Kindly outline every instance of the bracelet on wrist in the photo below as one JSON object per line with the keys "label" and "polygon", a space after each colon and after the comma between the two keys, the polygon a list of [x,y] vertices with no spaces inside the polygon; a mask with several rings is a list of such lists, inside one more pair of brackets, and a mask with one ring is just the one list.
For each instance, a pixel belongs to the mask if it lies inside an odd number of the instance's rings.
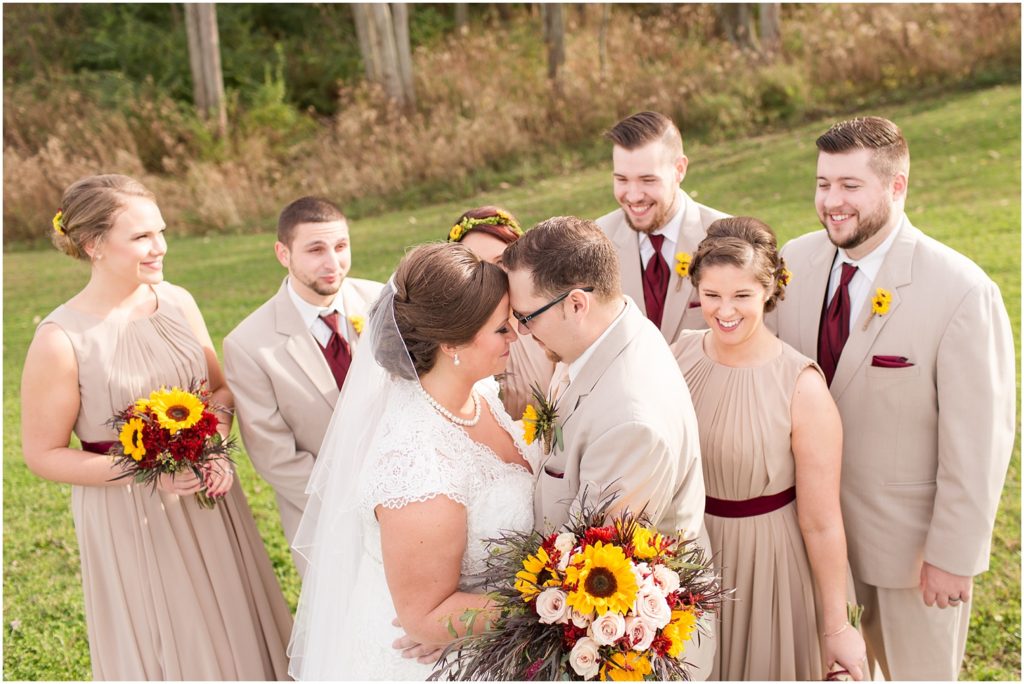
{"label": "bracelet on wrist", "polygon": [[852,625],[847,621],[839,628],[834,631],[830,632],[823,633],[823,637],[827,638],[836,636],[844,631]]}

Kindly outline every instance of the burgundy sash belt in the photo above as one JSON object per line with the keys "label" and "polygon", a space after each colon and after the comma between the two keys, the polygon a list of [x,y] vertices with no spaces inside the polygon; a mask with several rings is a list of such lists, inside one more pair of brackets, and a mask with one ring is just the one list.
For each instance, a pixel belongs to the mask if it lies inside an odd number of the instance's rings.
{"label": "burgundy sash belt", "polygon": [[93,453],[106,455],[110,449],[112,447],[117,443],[113,441],[95,442],[91,442],[81,441],[82,450]]}
{"label": "burgundy sash belt", "polygon": [[783,507],[796,499],[796,491],[795,486],[775,494],[744,500],[727,500],[706,496],[705,513],[719,517],[734,518],[751,517],[765,514]]}

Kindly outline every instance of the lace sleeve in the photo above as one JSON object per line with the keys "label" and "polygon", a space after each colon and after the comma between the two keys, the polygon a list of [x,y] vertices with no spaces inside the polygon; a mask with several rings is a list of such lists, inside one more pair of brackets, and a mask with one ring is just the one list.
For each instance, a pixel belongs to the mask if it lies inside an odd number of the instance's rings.
{"label": "lace sleeve", "polygon": [[444,496],[464,506],[469,505],[463,472],[452,459],[444,455],[443,451],[425,444],[399,449],[391,449],[381,454],[365,488],[365,502],[370,509],[380,505],[392,509],[400,508],[410,503],[426,501],[440,495]]}

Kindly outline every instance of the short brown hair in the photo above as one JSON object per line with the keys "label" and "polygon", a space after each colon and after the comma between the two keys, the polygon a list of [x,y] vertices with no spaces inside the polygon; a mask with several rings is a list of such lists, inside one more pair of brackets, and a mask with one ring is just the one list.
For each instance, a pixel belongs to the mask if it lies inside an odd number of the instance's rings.
{"label": "short brown hair", "polygon": [[715,265],[731,265],[751,272],[756,280],[771,294],[763,307],[766,312],[774,310],[778,301],[784,299],[786,282],[785,265],[777,249],[777,239],[772,229],[765,223],[754,217],[723,217],[708,226],[707,235],[699,245],[690,265],[689,275],[694,287],[698,287],[703,269]]}
{"label": "short brown hair", "polygon": [[605,302],[621,294],[618,258],[614,246],[593,221],[571,216],[550,218],[538,224],[506,249],[502,257],[503,266],[510,271],[522,269],[531,272],[535,295],[553,296],[575,288],[594,287],[594,295]]}
{"label": "short brown hair", "polygon": [[[434,368],[440,344],[462,345],[470,342],[488,321],[508,290],[507,276],[500,267],[480,259],[465,246],[443,243],[432,243],[414,248],[400,262],[393,277],[395,321],[418,377]],[[385,359],[379,357],[386,370],[408,379],[405,367],[390,367]]]}
{"label": "short brown hair", "polygon": [[306,196],[293,201],[283,209],[278,220],[277,235],[278,242],[290,247],[294,236],[294,229],[297,225],[305,223],[323,223],[346,220],[339,207],[329,200],[320,197]]}
{"label": "short brown hair", "polygon": [[117,216],[124,208],[124,199],[133,196],[156,201],[153,193],[135,179],[119,174],[101,174],[80,179],[69,186],[63,193],[60,209],[62,213],[60,222],[63,233],[57,232],[50,223],[47,227],[55,246],[67,255],[83,260],[91,260],[85,248],[101,239],[112,226]]}
{"label": "short brown hair", "polygon": [[872,151],[871,166],[880,177],[888,179],[900,172],[908,175],[910,158],[907,142],[898,126],[890,120],[881,117],[869,116],[838,122],[816,140],[818,151],[830,154],[846,153],[856,149],[867,149]]}
{"label": "short brown hair", "polygon": [[670,119],[664,115],[654,111],[643,111],[632,115],[620,121],[605,133],[605,137],[616,145],[628,150],[634,150],[656,141],[662,142],[666,149],[675,155],[683,155],[683,143],[680,131]]}
{"label": "short brown hair", "polygon": [[[467,210],[457,218],[453,225],[458,225],[466,219],[484,219],[503,216],[507,217],[508,223],[498,223],[493,225],[476,223],[472,227],[472,231],[487,234],[500,240],[506,244],[510,244],[518,240],[521,235],[521,231],[518,220],[508,211],[500,207],[489,205]],[[463,231],[454,242],[459,242],[471,231]],[[449,232],[448,237],[453,233]]]}

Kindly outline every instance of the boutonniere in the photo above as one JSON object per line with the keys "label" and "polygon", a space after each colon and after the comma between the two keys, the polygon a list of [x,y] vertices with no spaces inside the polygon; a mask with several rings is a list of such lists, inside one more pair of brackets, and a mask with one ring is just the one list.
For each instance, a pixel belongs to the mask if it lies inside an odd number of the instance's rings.
{"label": "boutonniere", "polygon": [[348,319],[353,328],[357,335],[361,335],[363,331],[365,324],[365,317],[357,315],[349,315]]}
{"label": "boutonniere", "polygon": [[524,433],[524,440],[528,446],[540,436],[544,455],[550,454],[553,447],[563,449],[563,439],[561,426],[557,425],[557,401],[549,401],[535,384],[531,388],[533,401],[527,404],[522,417]]}
{"label": "boutonniere", "polygon": [[892,293],[882,288],[877,288],[876,293],[871,300],[871,312],[863,326],[863,330],[867,330],[868,326],[875,316],[883,316],[888,313],[892,299]]}
{"label": "boutonniere", "polygon": [[679,277],[677,283],[676,290],[679,291],[681,287],[683,280],[688,277],[692,258],[690,254],[685,252],[680,252],[675,255],[675,264],[674,269]]}

